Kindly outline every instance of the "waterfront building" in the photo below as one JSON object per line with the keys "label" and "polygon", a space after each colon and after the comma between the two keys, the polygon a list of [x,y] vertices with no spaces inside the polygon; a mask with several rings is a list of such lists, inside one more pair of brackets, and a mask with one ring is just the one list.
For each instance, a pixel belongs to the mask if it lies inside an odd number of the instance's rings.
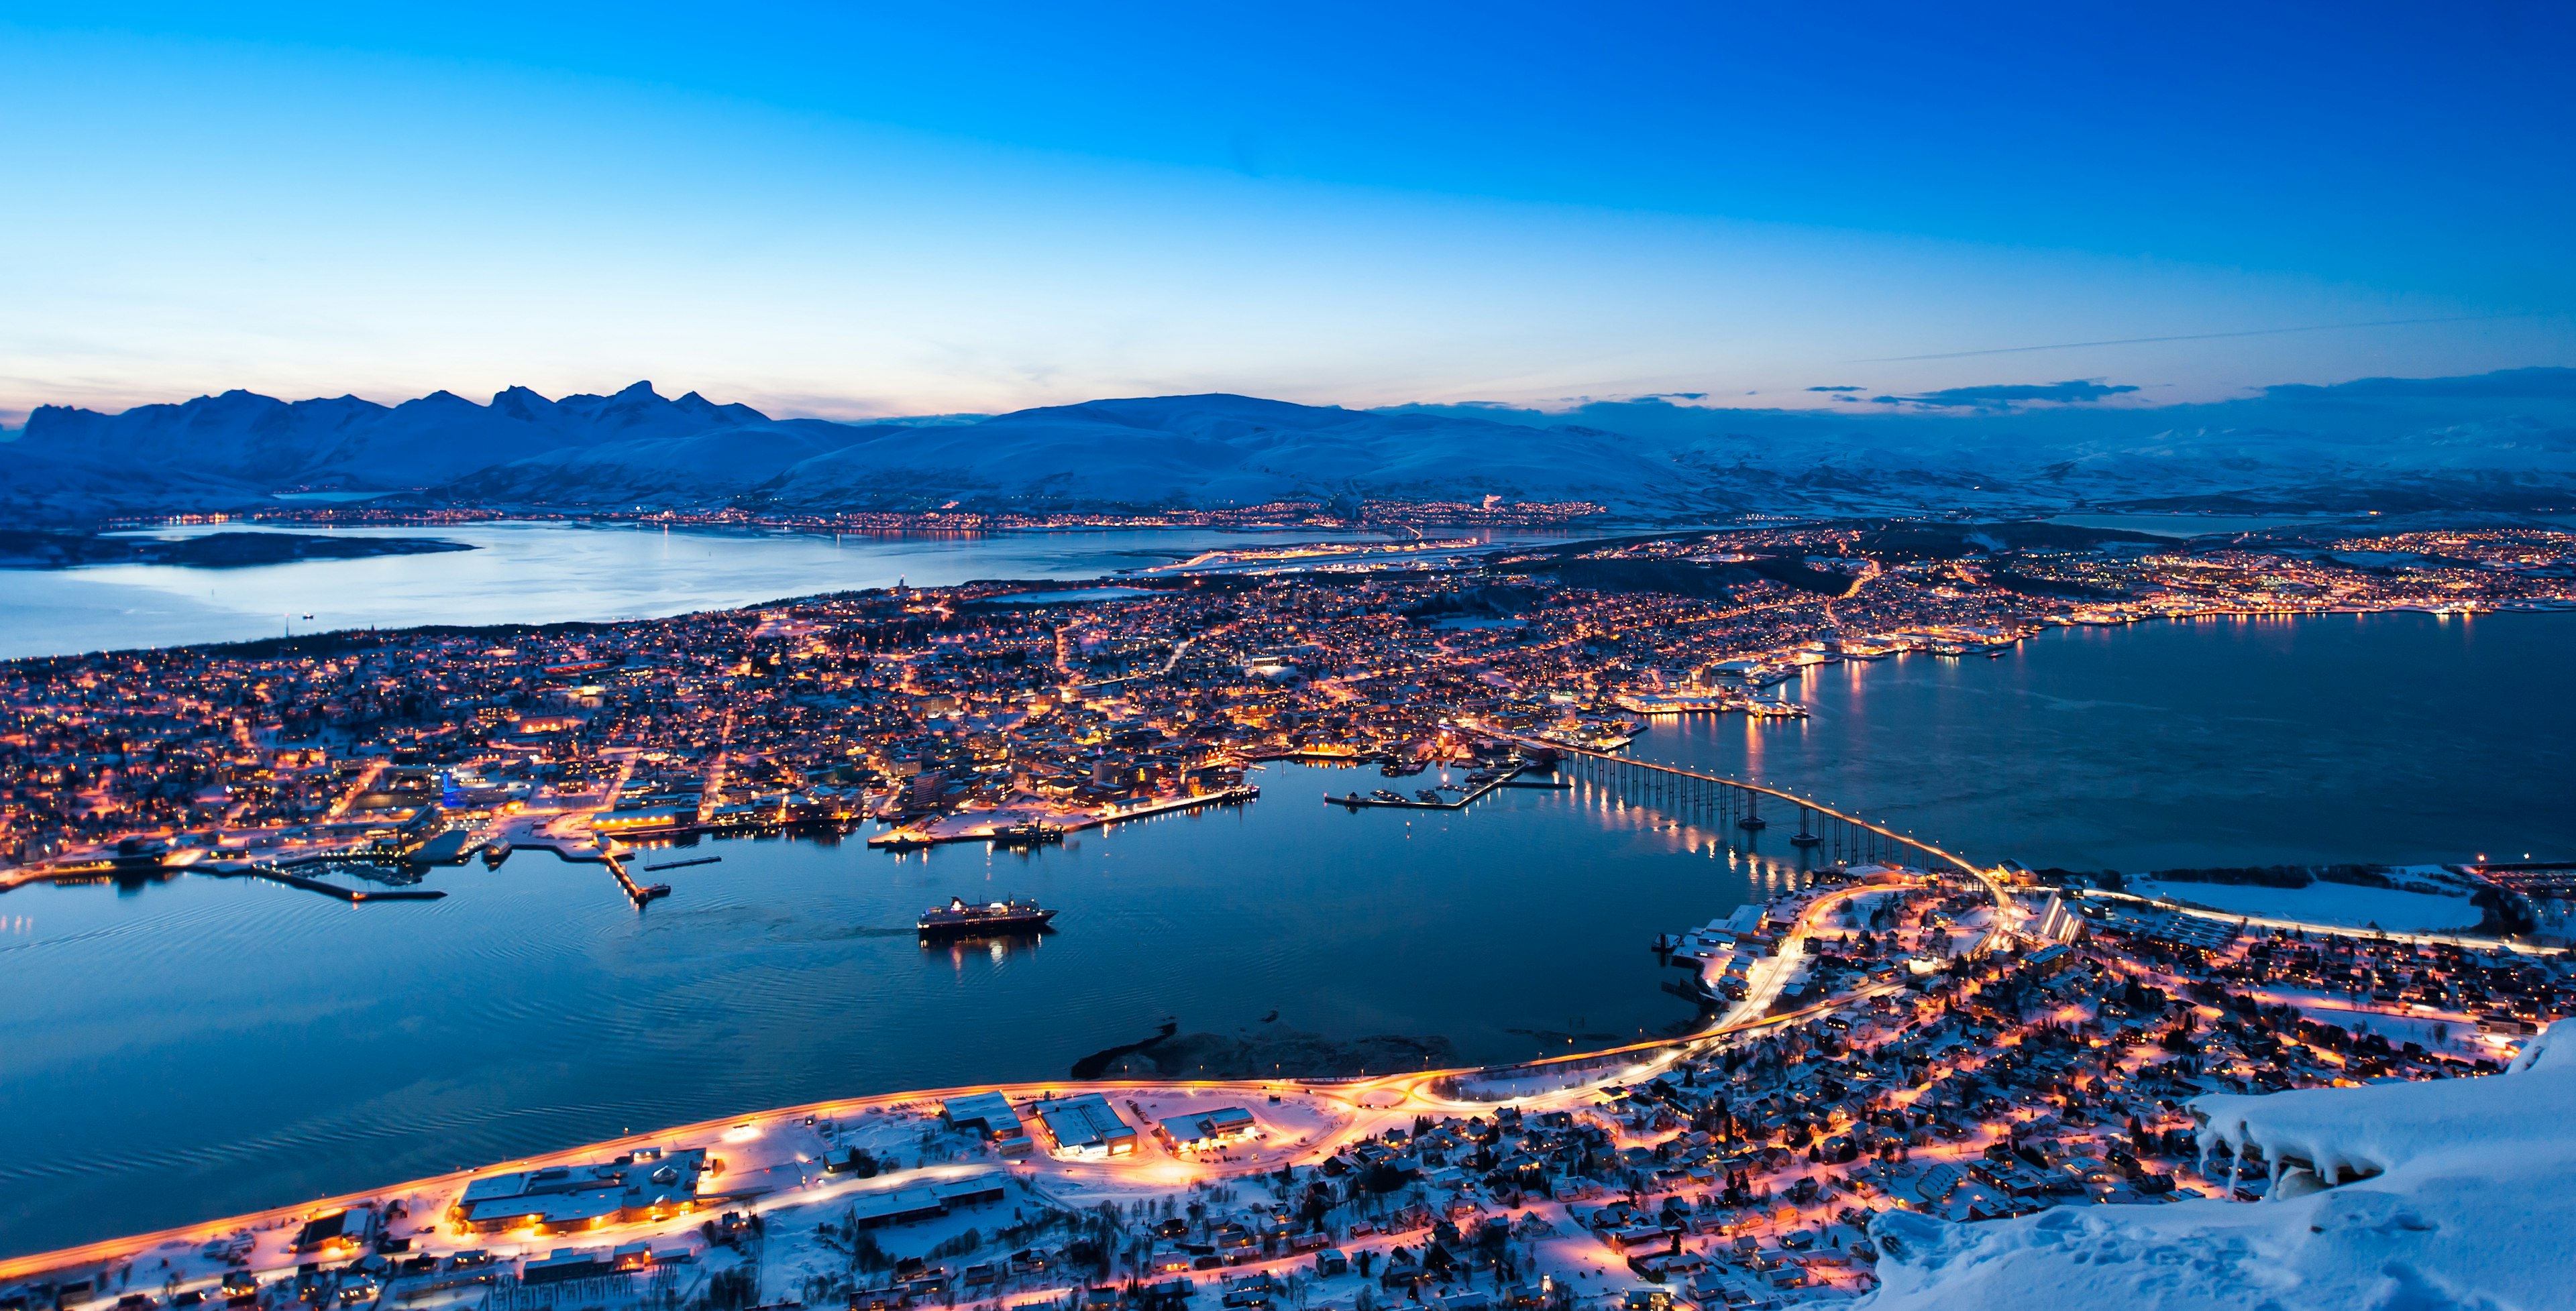
{"label": "waterfront building", "polygon": [[952,1128],[979,1133],[1000,1155],[1013,1156],[1026,1154],[1032,1146],[1024,1125],[1003,1094],[996,1092],[985,1092],[948,1099],[941,1104],[941,1117]]}
{"label": "waterfront building", "polygon": [[564,1166],[484,1177],[470,1183],[449,1211],[451,1221],[481,1234],[529,1229],[541,1234],[571,1232],[683,1213],[696,1208],[698,1182],[708,1163],[704,1147],[666,1153],[646,1148],[607,1164],[581,1167]]}
{"label": "waterfront building", "polygon": [[1043,1125],[1054,1145],[1053,1152],[1057,1157],[1077,1159],[1100,1159],[1133,1154],[1137,1141],[1137,1131],[1124,1121],[1102,1095],[1094,1093],[1065,1098],[1041,1099],[1028,1107]]}
{"label": "waterfront building", "polygon": [[1156,1136],[1170,1149],[1181,1152],[1199,1152],[1213,1150],[1258,1136],[1259,1126],[1249,1111],[1239,1107],[1226,1108],[1165,1119],[1156,1125]]}

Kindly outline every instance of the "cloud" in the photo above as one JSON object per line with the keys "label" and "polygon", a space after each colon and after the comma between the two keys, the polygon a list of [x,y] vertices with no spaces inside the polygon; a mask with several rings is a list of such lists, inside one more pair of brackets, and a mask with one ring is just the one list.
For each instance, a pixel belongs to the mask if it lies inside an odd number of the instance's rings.
{"label": "cloud", "polygon": [[1908,396],[1879,395],[1871,398],[1873,403],[1939,409],[2010,409],[2029,404],[2084,404],[2139,390],[2137,386],[2105,384],[2097,380],[2070,380],[2053,383],[1957,387]]}
{"label": "cloud", "polygon": [[1863,387],[1846,385],[1837,385],[1833,386],[1810,386],[1804,390],[1814,393],[1855,393],[1863,391]]}
{"label": "cloud", "polygon": [[2485,321],[2497,319],[2540,317],[2540,311],[2312,325],[2003,347],[1860,360],[1855,362],[1904,362],[1958,359],[1978,356],[2163,343],[2337,331],[2356,329]]}

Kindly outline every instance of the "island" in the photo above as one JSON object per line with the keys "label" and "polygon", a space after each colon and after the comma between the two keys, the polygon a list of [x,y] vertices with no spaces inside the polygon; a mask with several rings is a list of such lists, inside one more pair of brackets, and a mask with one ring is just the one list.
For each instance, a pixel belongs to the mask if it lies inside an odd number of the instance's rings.
{"label": "island", "polygon": [[227,531],[192,537],[164,538],[19,529],[0,530],[0,569],[47,570],[114,564],[162,565],[195,568],[238,568],[317,560],[336,560],[473,550],[473,544],[434,538],[355,536],[281,532]]}

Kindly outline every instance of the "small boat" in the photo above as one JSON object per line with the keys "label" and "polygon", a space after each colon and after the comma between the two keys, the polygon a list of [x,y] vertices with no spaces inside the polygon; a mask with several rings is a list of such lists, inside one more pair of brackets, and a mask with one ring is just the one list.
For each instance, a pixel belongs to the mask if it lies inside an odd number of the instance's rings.
{"label": "small boat", "polygon": [[1426,804],[1438,805],[1445,804],[1440,793],[1434,789],[1417,789],[1416,794],[1417,799]]}
{"label": "small boat", "polygon": [[1055,912],[1041,908],[1035,902],[1015,897],[978,906],[970,905],[953,896],[947,907],[928,910],[920,917],[917,928],[925,936],[958,936],[988,933],[1044,931]]}
{"label": "small boat", "polygon": [[868,839],[867,845],[873,848],[900,852],[925,848],[935,845],[935,839],[917,830],[897,830],[892,832],[876,835]]}
{"label": "small boat", "polygon": [[1403,799],[1399,794],[1383,789],[1375,789],[1370,795],[1377,801],[1388,803],[1402,803]]}

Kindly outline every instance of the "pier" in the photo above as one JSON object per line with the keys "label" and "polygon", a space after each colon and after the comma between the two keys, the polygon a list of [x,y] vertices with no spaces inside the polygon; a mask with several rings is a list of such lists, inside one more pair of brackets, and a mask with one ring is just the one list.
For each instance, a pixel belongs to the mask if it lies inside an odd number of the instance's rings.
{"label": "pier", "polygon": [[[870,836],[866,841],[868,848],[901,852],[952,842],[982,841],[1013,845],[1011,836],[1001,831],[1024,822],[1003,812],[971,816],[948,816]],[[1248,784],[1195,796],[1166,798],[1129,808],[1084,816],[1051,814],[1026,821],[1057,830],[1054,841],[1064,834],[1111,825],[1119,822],[1190,811],[1214,805],[1239,804],[1258,799],[1260,787]]]}
{"label": "pier", "polygon": [[[561,843],[530,839],[514,840],[513,847],[549,851],[559,859],[571,863],[592,863],[606,866],[628,897],[639,909],[653,900],[670,895],[672,890],[668,884],[638,885],[626,872],[621,857],[602,846],[596,846],[586,853],[569,849]],[[706,863],[693,860],[687,864]]]}
{"label": "pier", "polygon": [[226,868],[208,865],[201,871],[221,877],[252,877],[334,897],[354,904],[375,901],[431,901],[443,898],[448,894],[444,890],[407,888],[361,889],[326,882],[270,865]]}
{"label": "pier", "polygon": [[[1529,766],[1515,767],[1497,776],[1487,779],[1464,793],[1457,800],[1436,802],[1400,799],[1390,800],[1351,793],[1341,796],[1325,793],[1327,804],[1340,805],[1354,810],[1366,807],[1433,810],[1460,810],[1499,787],[1508,784]],[[1554,786],[1543,784],[1534,786]]]}

